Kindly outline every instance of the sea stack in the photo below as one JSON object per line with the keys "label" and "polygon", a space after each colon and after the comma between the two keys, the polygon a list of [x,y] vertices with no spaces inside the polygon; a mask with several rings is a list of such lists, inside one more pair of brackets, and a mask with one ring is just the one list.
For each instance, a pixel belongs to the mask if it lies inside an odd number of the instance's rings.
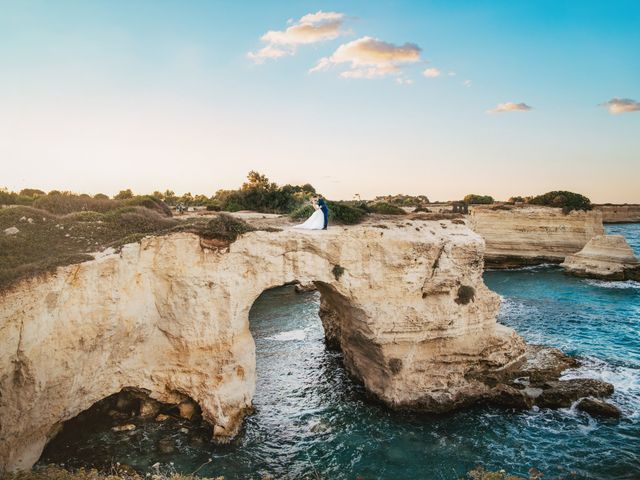
{"label": "sea stack", "polygon": [[575,254],[567,256],[562,265],[567,273],[578,276],[606,280],[640,280],[640,262],[622,235],[600,235],[591,239],[582,250]]}

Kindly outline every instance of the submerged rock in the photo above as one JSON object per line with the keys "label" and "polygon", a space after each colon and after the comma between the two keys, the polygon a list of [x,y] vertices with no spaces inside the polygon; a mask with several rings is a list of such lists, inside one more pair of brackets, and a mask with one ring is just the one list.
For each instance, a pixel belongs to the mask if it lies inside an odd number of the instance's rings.
{"label": "submerged rock", "polygon": [[573,402],[583,397],[608,397],[614,392],[613,384],[593,379],[580,379],[560,380],[560,376],[565,369],[578,367],[579,363],[577,359],[568,356],[557,349],[538,345],[528,345],[525,353],[521,359],[508,367],[485,379],[492,388],[487,394],[486,403],[495,404],[514,408],[527,409],[535,406],[545,408],[563,408],[570,407]]}
{"label": "submerged rock", "polygon": [[132,431],[136,429],[136,425],[130,423],[129,424],[125,424],[112,427],[111,431],[118,432]]}
{"label": "submerged rock", "polygon": [[567,256],[562,266],[568,274],[596,279],[621,281],[628,280],[640,280],[640,262],[625,239],[623,235],[600,235],[591,239],[584,248],[574,255]]}
{"label": "submerged rock", "polygon": [[156,417],[160,411],[161,407],[161,404],[153,399],[148,398],[141,400],[139,410],[139,415],[142,417]]}
{"label": "submerged rock", "polygon": [[163,438],[158,441],[157,448],[160,453],[166,454],[170,454],[174,452],[175,450],[175,443],[173,439],[169,437],[164,437],[166,438]]}
{"label": "submerged rock", "polygon": [[586,412],[593,416],[603,417],[618,418],[621,416],[621,412],[619,408],[607,402],[590,398],[582,398],[576,406],[577,409]]}

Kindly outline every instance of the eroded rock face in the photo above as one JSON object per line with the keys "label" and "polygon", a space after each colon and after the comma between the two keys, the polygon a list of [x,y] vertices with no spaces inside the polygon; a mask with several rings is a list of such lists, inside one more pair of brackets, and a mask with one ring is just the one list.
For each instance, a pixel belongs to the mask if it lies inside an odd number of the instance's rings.
{"label": "eroded rock face", "polygon": [[598,205],[594,207],[602,213],[603,221],[605,223],[635,223],[640,222],[640,204],[626,204],[624,205]]}
{"label": "eroded rock face", "polygon": [[38,458],[44,446],[64,422],[96,402],[127,387],[143,389],[156,401],[180,405],[190,398],[197,402],[218,441],[235,436],[252,401],[255,384],[255,345],[249,330],[248,314],[254,300],[266,289],[294,281],[314,282],[322,296],[322,318],[330,341],[343,350],[346,368],[375,395],[391,406],[442,411],[471,403],[487,396],[494,387],[482,378],[521,357],[525,344],[511,329],[495,323],[500,297],[488,290],[482,281],[484,241],[462,224],[416,221],[386,229],[368,227],[332,228],[325,232],[292,231],[247,233],[225,249],[203,248],[200,237],[185,233],[149,238],[89,262],[57,269],[56,273],[23,281],[0,297],[0,469],[29,468]]}
{"label": "eroded rock face", "polygon": [[565,214],[558,208],[533,206],[528,205],[511,207],[495,206],[474,206],[470,216],[472,229],[483,237],[486,243],[485,263],[488,268],[509,268],[546,263],[561,263],[565,257],[582,249],[592,237],[604,234],[601,212],[597,210],[587,211],[575,211]]}
{"label": "eroded rock face", "polygon": [[578,276],[608,280],[640,280],[640,263],[623,235],[600,235],[590,240],[585,247],[576,254],[568,256],[562,264],[567,273]]}

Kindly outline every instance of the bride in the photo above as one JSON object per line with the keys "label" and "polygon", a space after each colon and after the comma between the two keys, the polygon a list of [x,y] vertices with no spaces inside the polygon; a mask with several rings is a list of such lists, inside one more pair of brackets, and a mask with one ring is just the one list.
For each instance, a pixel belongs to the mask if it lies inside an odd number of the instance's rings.
{"label": "bride", "polygon": [[293,228],[301,229],[314,230],[322,230],[324,227],[324,215],[317,202],[317,198],[314,198],[311,203],[315,210],[313,214],[303,223],[295,226]]}

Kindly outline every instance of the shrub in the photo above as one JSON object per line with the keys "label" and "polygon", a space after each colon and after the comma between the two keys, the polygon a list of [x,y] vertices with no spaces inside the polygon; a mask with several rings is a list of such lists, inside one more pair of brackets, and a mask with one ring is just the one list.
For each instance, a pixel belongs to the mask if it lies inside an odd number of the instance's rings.
{"label": "shrub", "polygon": [[301,220],[305,219],[309,217],[313,214],[315,210],[311,204],[305,204],[292,211],[289,215],[291,219],[296,220]]}
{"label": "shrub", "polygon": [[125,189],[127,190],[122,190],[112,198],[116,200],[124,200],[133,198],[133,193],[131,189]]}
{"label": "shrub", "polygon": [[561,208],[565,214],[573,210],[582,210],[587,211],[593,209],[590,199],[580,194],[567,191],[552,191],[532,198],[529,202],[531,204],[549,206],[559,208]]}
{"label": "shrub", "polygon": [[230,243],[236,240],[241,235],[248,232],[254,231],[255,229],[244,221],[227,214],[221,214],[208,222],[205,228],[199,231],[199,234],[205,238],[221,240]]}
{"label": "shrub", "polygon": [[469,194],[464,197],[463,201],[468,204],[489,204],[494,203],[493,197],[486,195]]}
{"label": "shrub", "polygon": [[69,192],[61,193],[57,192],[51,193],[37,198],[32,205],[36,208],[46,210],[52,213],[61,215],[79,211],[85,211],[106,212],[119,207],[120,203],[115,200],[76,195]]}
{"label": "shrub", "polygon": [[360,208],[351,206],[343,202],[334,202],[328,201],[327,204],[329,211],[329,221],[344,224],[356,224],[361,222],[367,214],[367,212]]}
{"label": "shrub", "polygon": [[388,215],[402,215],[406,214],[405,210],[395,205],[384,202],[379,202],[368,205],[369,210],[373,213],[383,214]]}
{"label": "shrub", "polygon": [[417,206],[413,211],[413,213],[419,213],[421,212],[426,213],[430,213],[431,211],[429,208],[421,206]]}
{"label": "shrub", "polygon": [[155,197],[148,195],[143,196],[137,196],[133,198],[129,199],[124,202],[125,205],[136,206],[141,206],[157,212],[164,216],[171,217],[172,215],[170,208],[161,200]]}
{"label": "shrub", "polygon": [[424,195],[419,195],[415,196],[398,194],[399,195],[393,195],[379,196],[374,199],[374,202],[383,202],[398,206],[418,206],[430,203],[429,198]]}

